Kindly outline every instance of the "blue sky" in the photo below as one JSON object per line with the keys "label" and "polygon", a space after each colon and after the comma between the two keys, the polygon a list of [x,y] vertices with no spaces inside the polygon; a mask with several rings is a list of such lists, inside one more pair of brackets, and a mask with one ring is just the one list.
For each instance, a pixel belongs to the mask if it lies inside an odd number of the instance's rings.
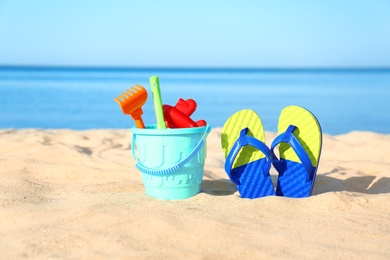
{"label": "blue sky", "polygon": [[145,0],[139,1],[111,0],[103,1],[69,0],[65,1],[21,0],[0,0],[0,65],[113,66],[146,67],[305,67],[390,67],[390,1],[333,0],[313,1],[285,0],[255,1],[244,0],[236,1],[157,1]]}

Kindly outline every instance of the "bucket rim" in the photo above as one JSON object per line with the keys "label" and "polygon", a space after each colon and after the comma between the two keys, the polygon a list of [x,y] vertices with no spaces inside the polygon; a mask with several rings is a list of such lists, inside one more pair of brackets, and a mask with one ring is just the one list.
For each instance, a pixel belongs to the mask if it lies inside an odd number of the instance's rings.
{"label": "bucket rim", "polygon": [[131,132],[134,134],[139,135],[173,135],[188,134],[203,133],[205,132],[207,128],[211,128],[210,125],[200,127],[182,128],[175,128],[157,129],[155,124],[145,125],[146,128],[136,128],[135,126],[131,128]]}

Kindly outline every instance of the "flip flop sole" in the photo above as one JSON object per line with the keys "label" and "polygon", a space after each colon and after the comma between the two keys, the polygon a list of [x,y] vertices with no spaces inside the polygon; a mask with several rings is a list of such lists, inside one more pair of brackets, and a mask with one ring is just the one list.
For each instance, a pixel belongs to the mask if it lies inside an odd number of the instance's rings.
{"label": "flip flop sole", "polygon": [[279,147],[279,154],[280,158],[285,160],[286,164],[284,172],[279,172],[276,194],[279,195],[289,197],[306,197],[310,196],[314,185],[316,171],[318,167],[321,152],[322,142],[322,132],[319,122],[313,114],[304,108],[297,106],[289,106],[282,110],[279,118],[278,129],[278,134],[284,133],[291,124],[297,127],[293,133],[306,152],[310,159],[312,165],[315,169],[312,178],[308,181],[307,175],[308,173],[296,154],[289,144],[281,143]]}
{"label": "flip flop sole", "polygon": [[[239,180],[238,182],[232,181],[236,183],[240,196],[244,198],[257,198],[271,195],[275,195],[275,192],[269,172],[264,173],[264,167],[267,162],[265,154],[253,146],[248,145],[243,147],[242,147],[235,160],[233,163],[230,175]],[[241,110],[232,115],[223,126],[221,138],[221,142],[225,158],[227,157],[234,144],[240,136],[240,133],[243,128],[248,128],[248,135],[249,135],[264,143],[265,143],[265,137],[263,125],[258,115],[253,110]]]}
{"label": "flip flop sole", "polygon": [[[240,110],[231,116],[225,123],[222,130],[221,142],[223,151],[225,159],[236,141],[240,137],[240,132],[243,128],[247,127],[249,128],[248,135],[252,136],[257,139],[265,143],[265,137],[263,125],[257,113],[251,110]],[[235,161],[233,164],[233,169],[248,163],[265,157],[265,156],[262,152],[251,146],[247,146],[242,148]]]}
{"label": "flip flop sole", "polygon": [[275,195],[275,191],[270,175],[267,175],[267,177],[264,177],[262,170],[266,163],[266,159],[264,158],[249,163],[245,165],[232,169],[232,175],[236,175],[240,176],[240,185],[237,185],[237,188],[242,198],[259,198],[261,197]]}

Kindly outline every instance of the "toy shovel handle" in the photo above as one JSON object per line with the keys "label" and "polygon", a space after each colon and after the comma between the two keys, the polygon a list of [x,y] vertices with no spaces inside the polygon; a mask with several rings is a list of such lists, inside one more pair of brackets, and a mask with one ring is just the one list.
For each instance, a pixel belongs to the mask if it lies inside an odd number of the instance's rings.
{"label": "toy shovel handle", "polygon": [[154,108],[156,116],[157,124],[158,125],[156,125],[158,129],[166,129],[166,124],[164,120],[163,110],[162,105],[162,101],[160,87],[159,79],[157,76],[153,76],[149,78],[150,82],[154,103]]}

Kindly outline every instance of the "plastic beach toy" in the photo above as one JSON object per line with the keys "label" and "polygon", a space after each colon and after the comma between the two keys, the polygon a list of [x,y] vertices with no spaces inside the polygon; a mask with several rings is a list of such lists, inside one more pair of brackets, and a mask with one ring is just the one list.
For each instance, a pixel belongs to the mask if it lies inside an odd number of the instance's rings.
{"label": "plastic beach toy", "polygon": [[232,115],[225,123],[222,130],[221,141],[223,152],[226,159],[225,166],[225,170],[232,182],[235,183],[242,198],[248,198],[252,199],[266,196],[275,195],[275,192],[269,172],[272,161],[272,153],[265,143],[265,135],[262,122],[258,115],[253,110],[241,110]]}
{"label": "plastic beach toy", "polygon": [[135,84],[135,87],[132,87],[124,92],[113,100],[116,101],[124,114],[129,114],[135,122],[137,128],[146,128],[141,117],[143,113],[142,107],[145,103],[148,95],[146,90],[140,85]]}
{"label": "plastic beach toy", "polygon": [[282,110],[279,118],[278,129],[278,135],[273,142],[271,146],[272,152],[278,146],[278,154],[279,160],[275,158],[273,164],[279,174],[276,191],[276,195],[281,196],[298,198],[310,196],[313,188],[320,157],[322,144],[322,132],[319,122],[313,114],[304,108],[297,106],[288,106]]}
{"label": "plastic beach toy", "polygon": [[175,106],[172,106],[164,104],[163,109],[164,117],[168,127],[171,128],[185,128],[205,126],[207,125],[206,121],[204,120],[193,121],[190,117],[196,109],[197,105],[193,99],[189,99],[185,100],[180,98]]}
{"label": "plastic beach toy", "polygon": [[142,178],[146,194],[152,197],[165,200],[172,200],[185,199],[193,196],[200,192],[204,170],[204,166],[206,155],[206,138],[211,129],[210,126],[191,128],[169,129],[157,129],[155,125],[148,125],[146,129],[132,128],[133,137],[131,146],[133,159],[136,161],[136,167],[142,174]]}
{"label": "plastic beach toy", "polygon": [[159,79],[157,76],[153,76],[149,78],[154,102],[154,108],[156,116],[157,124],[157,128],[160,129],[164,129],[166,128],[166,124],[165,124],[163,112],[162,107],[162,102],[160,86]]}

